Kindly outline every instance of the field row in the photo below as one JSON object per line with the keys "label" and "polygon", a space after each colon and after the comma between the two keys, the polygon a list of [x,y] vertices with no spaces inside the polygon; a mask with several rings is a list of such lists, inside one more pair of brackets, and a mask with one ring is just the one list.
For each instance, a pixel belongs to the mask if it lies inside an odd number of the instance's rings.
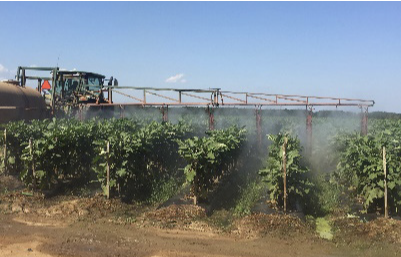
{"label": "field row", "polygon": [[[141,122],[130,119],[93,120],[82,122],[72,119],[53,119],[28,123],[16,122],[7,124],[0,144],[5,146],[2,157],[2,170],[9,173],[18,174],[26,186],[35,189],[50,190],[67,185],[77,186],[95,182],[101,186],[105,195],[109,197],[117,196],[129,201],[155,201],[166,200],[184,185],[189,185],[194,202],[207,201],[210,193],[220,186],[225,177],[233,175],[253,178],[240,186],[242,194],[237,201],[248,201],[247,213],[251,204],[261,198],[259,180],[266,183],[271,205],[286,210],[297,209],[308,213],[329,212],[346,204],[362,200],[364,212],[388,209],[392,213],[397,212],[401,202],[401,138],[400,121],[395,119],[380,119],[370,120],[369,134],[363,137],[357,132],[338,130],[328,145],[322,146],[318,144],[320,131],[315,132],[314,151],[311,156],[304,156],[298,133],[282,123],[278,133],[268,134],[269,141],[261,145],[255,144],[254,134],[234,125],[212,131],[204,130],[189,122]],[[171,190],[166,194],[162,189],[167,184]],[[285,118],[293,123],[298,119]],[[343,199],[345,194],[349,198],[348,202]]]}

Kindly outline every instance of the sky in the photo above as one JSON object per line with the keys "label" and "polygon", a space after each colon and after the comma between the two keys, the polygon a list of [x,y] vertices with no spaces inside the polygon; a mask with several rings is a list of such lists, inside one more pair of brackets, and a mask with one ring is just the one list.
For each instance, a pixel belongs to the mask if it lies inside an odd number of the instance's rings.
{"label": "sky", "polygon": [[225,90],[259,92],[277,94],[296,94],[371,99],[377,103],[369,110],[401,113],[401,2],[0,2],[0,80],[14,78],[18,66],[57,66],[70,70],[74,69],[91,71],[118,78],[120,86],[196,88],[221,88]]}

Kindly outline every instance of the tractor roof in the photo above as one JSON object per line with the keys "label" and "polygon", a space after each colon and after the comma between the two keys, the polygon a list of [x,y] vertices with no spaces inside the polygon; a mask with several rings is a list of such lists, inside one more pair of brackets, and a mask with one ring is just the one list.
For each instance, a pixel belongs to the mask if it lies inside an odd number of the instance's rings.
{"label": "tractor roof", "polygon": [[73,75],[79,76],[77,75],[91,76],[96,77],[100,77],[104,79],[105,77],[104,75],[96,73],[84,71],[66,71],[62,70],[57,72],[60,74],[67,75],[75,76]]}

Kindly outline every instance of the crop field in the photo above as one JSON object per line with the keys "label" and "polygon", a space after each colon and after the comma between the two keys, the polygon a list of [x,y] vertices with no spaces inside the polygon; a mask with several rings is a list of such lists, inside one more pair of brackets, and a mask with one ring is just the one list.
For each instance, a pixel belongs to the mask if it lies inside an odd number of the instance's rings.
{"label": "crop field", "polygon": [[401,252],[401,117],[385,113],[372,113],[369,117],[367,135],[361,135],[361,117],[359,113],[321,111],[313,114],[312,132],[308,134],[306,127],[306,112],[298,110],[261,110],[259,124],[254,109],[213,108],[214,122],[210,127],[209,113],[200,108],[171,108],[168,113],[168,121],[164,121],[158,108],[143,109],[126,110],[123,116],[112,109],[102,113],[85,113],[85,119],[80,116],[42,120],[12,122],[2,125],[0,181],[0,256],[267,256],[398,256]]}

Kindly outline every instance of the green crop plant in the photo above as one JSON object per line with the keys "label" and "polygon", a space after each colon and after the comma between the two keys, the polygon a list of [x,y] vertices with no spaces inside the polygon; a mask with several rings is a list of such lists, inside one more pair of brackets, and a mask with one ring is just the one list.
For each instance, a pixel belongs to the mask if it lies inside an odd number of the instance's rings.
{"label": "green crop plant", "polygon": [[[93,144],[96,134],[96,127],[93,122],[81,123],[75,120],[62,119],[62,120],[53,119],[42,128],[41,134],[37,134],[21,142],[22,149],[21,158],[24,168],[20,175],[22,179],[26,184],[30,184],[35,180],[39,188],[50,188],[54,185],[62,181],[72,181],[76,182],[80,180],[84,181],[88,180],[91,163],[94,153],[93,148]],[[36,124],[34,123],[29,126],[34,131],[37,129]]]}
{"label": "green crop plant", "polygon": [[[190,127],[182,123],[176,124],[151,122],[152,123],[143,126],[134,130],[127,129],[124,131],[118,131],[111,128],[107,138],[95,142],[98,155],[94,159],[94,170],[100,183],[105,192],[108,190],[115,191],[122,197],[127,200],[137,199],[142,200],[152,194],[152,188],[157,188],[157,183],[163,183],[168,180],[173,176],[177,175],[181,161],[178,154],[178,145],[177,140],[185,138],[191,131]],[[109,179],[109,185],[107,185],[107,168],[110,172]],[[107,144],[109,144],[109,151],[107,151]]]}
{"label": "green crop plant", "polygon": [[363,137],[358,133],[338,135],[337,148],[340,153],[340,158],[335,176],[339,184],[343,184],[355,194],[362,197],[365,212],[372,208],[383,206],[384,186],[383,147],[386,147],[386,162],[388,195],[393,209],[398,209],[401,203],[401,169],[400,165],[401,161],[401,150],[399,138],[393,128],[380,130]]}
{"label": "green crop plant", "polygon": [[[308,168],[302,164],[300,140],[287,134],[279,134],[275,135],[268,135],[268,138],[272,143],[269,148],[266,167],[258,172],[262,177],[263,181],[267,184],[270,199],[273,204],[277,206],[284,206],[284,179],[286,182],[287,197],[289,201],[290,207],[294,208],[297,202],[302,202],[302,198],[307,196],[313,184],[307,179]],[[284,176],[284,169],[283,154],[285,157],[285,164],[286,175]]]}
{"label": "green crop plant", "polygon": [[221,177],[226,174],[229,173],[236,163],[237,158],[240,153],[242,144],[246,141],[246,130],[235,126],[233,126],[227,129],[210,131],[207,132],[207,136],[202,138],[196,137],[178,141],[179,145],[179,153],[188,163],[184,170],[187,182],[191,184],[191,192],[194,197],[196,204],[198,200],[204,200],[207,198],[207,194]]}

